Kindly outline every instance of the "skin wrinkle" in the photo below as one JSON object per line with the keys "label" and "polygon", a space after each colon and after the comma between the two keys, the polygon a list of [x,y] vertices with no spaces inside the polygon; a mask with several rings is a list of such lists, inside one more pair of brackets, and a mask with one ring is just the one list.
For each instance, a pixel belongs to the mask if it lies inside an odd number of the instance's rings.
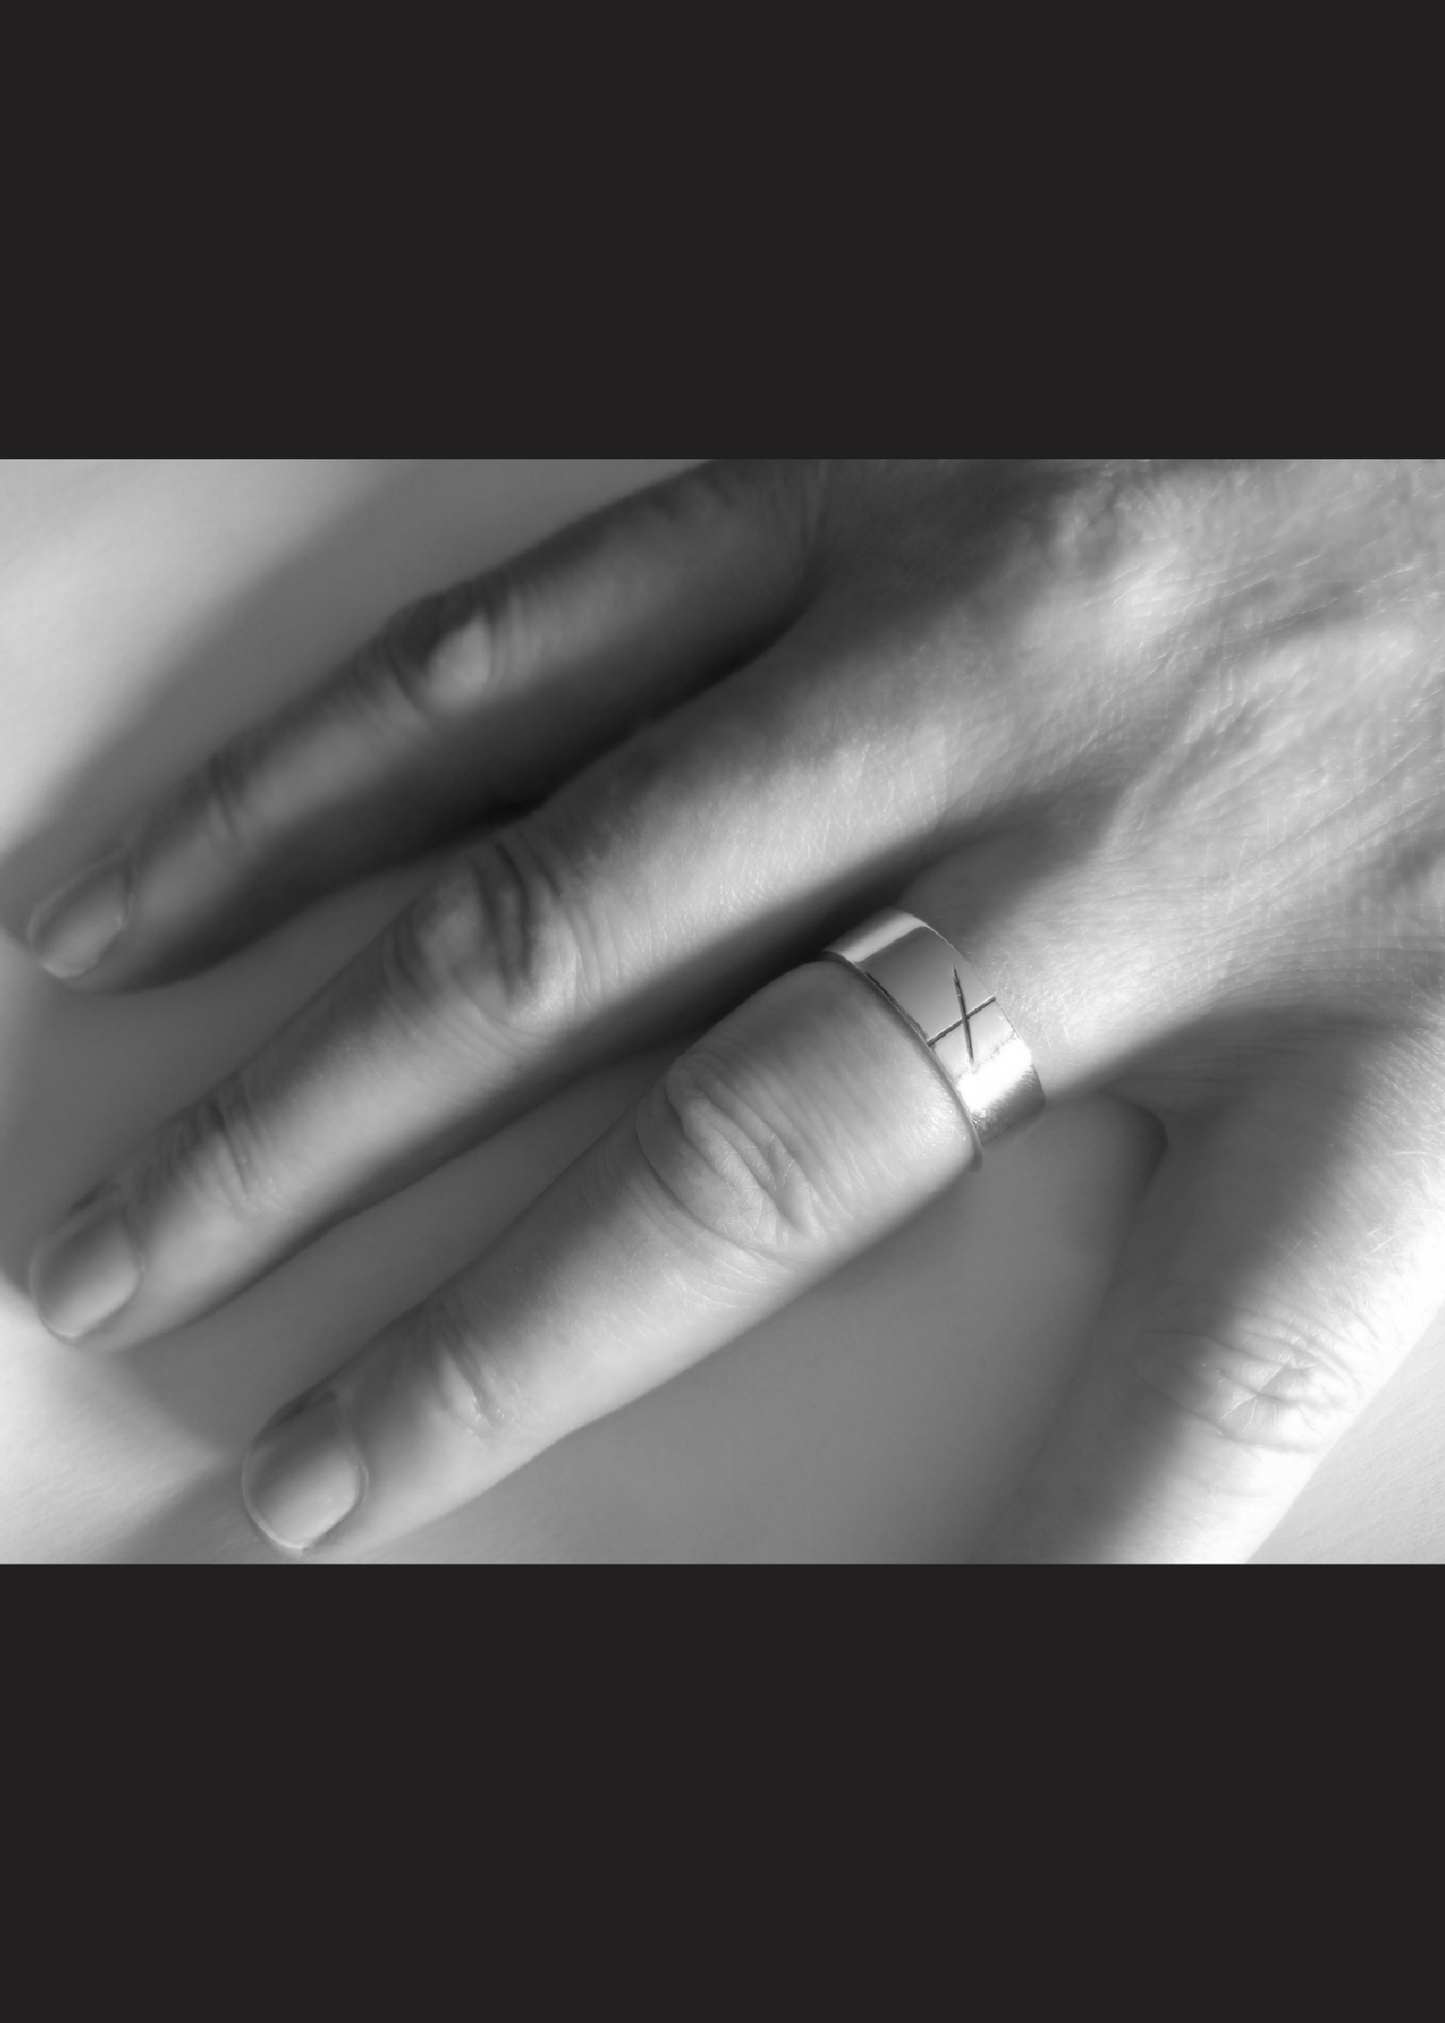
{"label": "skin wrinkle", "polygon": [[[400,1327],[399,1354],[416,1373],[435,1408],[451,1424],[461,1430],[491,1461],[499,1447],[525,1445],[528,1434],[538,1445],[541,1428],[534,1402],[526,1388],[505,1365],[482,1348],[491,1333],[479,1315],[461,1311],[449,1292],[431,1299]],[[358,1391],[365,1393],[371,1373],[363,1363],[353,1381],[336,1386],[337,1402],[354,1427],[358,1413]]]}
{"label": "skin wrinkle", "polygon": [[[649,1163],[670,1196],[710,1236],[721,1236],[741,1251],[773,1255],[794,1242],[814,1242],[842,1217],[829,1183],[832,1161],[795,1142],[800,1127],[788,1112],[799,1107],[786,1089],[774,1092],[773,1117],[758,1108],[748,1065],[710,1057],[706,1048],[696,1049],[666,1077],[662,1086],[661,1134],[646,1133],[640,1140]],[[699,1163],[674,1170],[665,1145],[672,1128]],[[681,1175],[684,1169],[702,1177],[703,1185],[690,1196]],[[745,1220],[738,1225],[732,1213],[740,1203]],[[724,1211],[733,1227],[724,1227],[717,1211]],[[743,1239],[735,1235],[735,1227],[745,1227]]]}
{"label": "skin wrinkle", "polygon": [[[1329,1323],[1322,1328],[1320,1308],[1281,1301],[1275,1273],[1261,1262],[1257,1298],[1243,1282],[1233,1289],[1233,1308],[1222,1306],[1219,1289],[1204,1272],[1200,1291],[1194,1294],[1177,1278],[1166,1303],[1150,1315],[1147,1336],[1125,1359],[1135,1375],[1205,1425],[1264,1453],[1276,1449],[1308,1453],[1322,1448],[1366,1401],[1388,1372],[1389,1358],[1384,1352],[1390,1317],[1351,1298],[1345,1284],[1334,1285]],[[1298,1258],[1313,1255],[1320,1231],[1299,1230],[1288,1250]],[[1362,1254],[1374,1249],[1373,1233]]]}
{"label": "skin wrinkle", "polygon": [[504,852],[488,853],[485,870],[479,857],[459,863],[428,895],[407,909],[380,945],[386,1003],[415,1048],[435,1047],[438,1039],[448,1038],[458,1059],[474,1057],[479,1050],[506,1049],[522,1055],[555,1004],[564,951],[560,939],[549,942],[550,980],[542,985],[532,966],[524,918],[529,904],[521,895],[513,859]]}

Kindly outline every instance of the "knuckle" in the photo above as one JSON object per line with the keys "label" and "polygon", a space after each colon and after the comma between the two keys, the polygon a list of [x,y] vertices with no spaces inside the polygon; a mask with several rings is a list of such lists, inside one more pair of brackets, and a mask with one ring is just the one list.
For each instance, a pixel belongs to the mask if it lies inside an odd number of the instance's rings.
{"label": "knuckle", "polygon": [[167,1125],[156,1140],[139,1190],[145,1197],[171,1197],[178,1191],[243,1223],[272,1217],[285,1206],[275,1163],[268,1151],[253,1102],[242,1080],[231,1079]]}
{"label": "knuckle", "polygon": [[408,1017],[430,1024],[438,1015],[482,1020],[489,1029],[544,1039],[569,1029],[594,994],[585,940],[579,929],[580,909],[571,902],[562,879],[520,830],[492,837],[479,851],[462,860],[402,916],[385,942],[383,953],[393,998]]}
{"label": "knuckle", "polygon": [[707,1049],[699,1049],[674,1066],[639,1113],[637,1131],[643,1160],[673,1212],[711,1247],[739,1251],[753,1258],[782,1260],[818,1243],[834,1219],[826,1194],[815,1175],[816,1160],[793,1124],[763,1090],[747,1086],[753,1079]]}
{"label": "knuckle", "polygon": [[531,1398],[512,1371],[483,1348],[480,1333],[459,1295],[451,1289],[434,1296],[420,1312],[417,1325],[418,1336],[409,1346],[409,1355],[424,1355],[436,1393],[448,1415],[482,1443],[495,1444],[522,1439],[535,1418]]}
{"label": "knuckle", "polygon": [[260,853],[265,836],[254,805],[254,768],[247,740],[236,739],[216,752],[206,763],[201,773],[201,802],[206,837],[214,854],[223,861],[250,860]]}
{"label": "knuckle", "polygon": [[1283,1312],[1244,1311],[1213,1300],[1184,1302],[1155,1324],[1127,1357],[1128,1372],[1152,1401],[1199,1423],[1222,1440],[1257,1455],[1317,1455],[1329,1448],[1364,1406],[1370,1393],[1366,1356],[1345,1330],[1335,1331],[1319,1319]]}
{"label": "knuckle", "polygon": [[504,569],[419,602],[402,611],[385,627],[362,656],[358,675],[363,690],[379,690],[386,703],[432,730],[449,726],[459,712],[471,708],[506,681],[508,669],[516,659],[513,644],[519,629],[520,600],[513,575]]}

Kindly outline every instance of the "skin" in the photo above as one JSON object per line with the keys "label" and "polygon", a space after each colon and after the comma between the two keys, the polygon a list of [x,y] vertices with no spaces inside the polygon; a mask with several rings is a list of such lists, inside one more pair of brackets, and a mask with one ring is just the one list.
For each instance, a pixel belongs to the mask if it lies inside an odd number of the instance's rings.
{"label": "skin", "polygon": [[912,1214],[970,1165],[964,1121],[917,1041],[857,976],[810,958],[874,909],[898,902],[963,949],[1030,1043],[1051,1101],[1111,1088],[1156,1117],[1169,1150],[1118,1271],[1083,1378],[989,1556],[1010,1561],[1234,1561],[1257,1550],[1326,1453],[1445,1306],[1445,597],[1445,474],[1432,460],[806,461],[717,463],[586,524],[499,574],[407,613],[312,696],[221,754],[36,916],[36,954],[80,990],[138,990],[208,965],[337,885],[454,839],[454,868],[255,1059],[146,1146],[39,1249],[33,1283],[40,1312],[63,1337],[119,1352],[214,1309],[329,1228],[520,1115],[567,1079],[637,1045],[705,1030],[651,1096],[485,1256],[264,1434],[246,1467],[248,1506],[271,1540],[294,1555],[357,1558],[482,1492],[559,1439],[732,1340]]}

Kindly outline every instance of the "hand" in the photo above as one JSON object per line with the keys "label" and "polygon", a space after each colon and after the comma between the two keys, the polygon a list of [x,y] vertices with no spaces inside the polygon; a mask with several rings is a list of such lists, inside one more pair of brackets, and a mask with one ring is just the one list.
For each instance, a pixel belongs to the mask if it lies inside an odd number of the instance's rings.
{"label": "hand", "polygon": [[472,1498],[553,1443],[746,1331],[951,1184],[974,1156],[961,1113],[918,1041],[856,974],[806,961],[834,935],[895,900],[963,948],[1028,1040],[1051,1100],[1111,1086],[1159,1118],[1169,1153],[1122,1262],[1079,1388],[991,1553],[1000,1559],[1179,1560],[1247,1557],[1445,1301],[1445,931],[1445,483],[1433,462],[808,461],[717,464],[609,513],[496,575],[412,610],[305,702],[226,750],[36,917],[39,958],[80,989],[140,989],[211,963],[336,886],[452,840],[455,867],[250,1064],[144,1146],[37,1254],[36,1305],[59,1336],[118,1351],[200,1316],[313,1240],[615,1054],[704,1029],[656,1091],[466,1274],[382,1337],[261,1439],[246,1469],[251,1512],[282,1549],[354,1558]]}

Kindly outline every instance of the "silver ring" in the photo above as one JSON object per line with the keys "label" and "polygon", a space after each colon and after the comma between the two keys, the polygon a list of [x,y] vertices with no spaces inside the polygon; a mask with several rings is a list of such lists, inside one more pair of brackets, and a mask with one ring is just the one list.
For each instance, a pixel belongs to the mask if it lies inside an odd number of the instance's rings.
{"label": "silver ring", "polygon": [[923,1043],[958,1100],[979,1153],[1032,1121],[1045,1108],[1045,1095],[1030,1050],[999,1005],[995,994],[955,948],[920,919],[892,909],[831,946],[824,955],[861,973]]}

